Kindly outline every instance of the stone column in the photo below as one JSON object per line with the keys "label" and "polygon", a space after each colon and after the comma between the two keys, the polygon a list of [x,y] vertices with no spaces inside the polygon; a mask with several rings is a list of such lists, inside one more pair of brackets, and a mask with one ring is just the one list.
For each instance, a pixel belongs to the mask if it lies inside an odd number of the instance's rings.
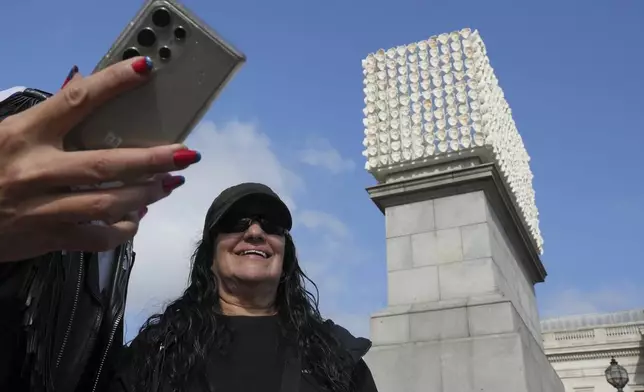
{"label": "stone column", "polygon": [[[461,31],[371,55],[365,61],[366,107],[365,112],[367,168],[380,183],[367,191],[386,217],[388,288],[388,307],[371,317],[371,335],[374,345],[367,359],[381,392],[563,392],[563,386],[544,354],[533,285],[543,281],[547,274],[540,260],[541,239],[527,154],[485,54],[485,47],[477,32]],[[390,60],[395,61],[395,70],[384,75],[378,69],[392,69]],[[462,58],[469,59],[462,68]]]}

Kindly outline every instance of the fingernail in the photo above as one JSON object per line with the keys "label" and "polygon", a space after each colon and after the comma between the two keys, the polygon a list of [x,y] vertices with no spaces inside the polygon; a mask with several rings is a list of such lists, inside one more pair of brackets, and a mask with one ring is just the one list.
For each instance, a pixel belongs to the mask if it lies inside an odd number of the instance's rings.
{"label": "fingernail", "polygon": [[140,58],[132,63],[132,67],[135,72],[139,74],[145,74],[149,73],[152,69],[153,67],[153,63],[152,61],[148,56]]}
{"label": "fingernail", "polygon": [[172,176],[167,178],[162,181],[163,190],[166,192],[171,192],[185,183],[185,178],[182,176]]}
{"label": "fingernail", "polygon": [[174,163],[177,168],[184,168],[189,166],[200,161],[201,159],[201,155],[199,152],[192,150],[187,149],[183,150],[176,151],[173,155]]}
{"label": "fingernail", "polygon": [[75,65],[74,65],[68,74],[68,75],[65,80],[61,87],[61,89],[65,87],[73,78],[76,73],[78,73],[79,70],[77,66]]}
{"label": "fingernail", "polygon": [[144,207],[139,210],[139,219],[143,219],[143,217],[147,214],[148,210],[148,208],[146,207]]}

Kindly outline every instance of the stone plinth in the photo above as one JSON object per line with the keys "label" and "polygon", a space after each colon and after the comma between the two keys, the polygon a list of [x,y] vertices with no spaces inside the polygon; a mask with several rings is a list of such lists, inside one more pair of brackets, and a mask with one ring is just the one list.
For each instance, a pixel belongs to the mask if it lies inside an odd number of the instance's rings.
{"label": "stone plinth", "polygon": [[372,199],[386,215],[388,287],[388,307],[371,318],[371,335],[374,345],[367,359],[381,392],[481,392],[563,392],[563,386],[544,354],[533,285],[544,280],[545,272],[536,246],[495,164],[469,157],[438,166],[399,173],[387,181],[368,190]]}
{"label": "stone plinth", "polygon": [[372,199],[386,215],[387,237],[388,307],[372,317],[372,339],[375,345],[368,359],[381,392],[563,392],[563,385],[548,362],[543,351],[533,284],[544,281],[545,271],[540,259],[543,246],[528,154],[478,31],[466,28],[370,54],[363,60],[364,88],[364,144],[365,167],[381,184],[368,190]]}

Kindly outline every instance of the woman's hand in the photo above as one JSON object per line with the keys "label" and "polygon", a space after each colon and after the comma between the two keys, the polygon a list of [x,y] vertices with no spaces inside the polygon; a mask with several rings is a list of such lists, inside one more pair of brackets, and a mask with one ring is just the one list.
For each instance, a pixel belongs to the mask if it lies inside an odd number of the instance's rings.
{"label": "woman's hand", "polygon": [[[121,149],[69,152],[63,151],[63,139],[66,133],[98,107],[116,96],[145,82],[150,74],[149,60],[140,57],[117,64],[87,78],[75,77],[58,93],[47,100],[21,113],[8,117],[0,123],[0,262],[23,260],[52,251],[65,250],[102,251],[112,249],[132,238],[138,229],[138,222],[148,205],[168,196],[174,188],[183,184],[183,177],[168,175],[170,171],[182,169],[199,160],[199,154],[180,145],[135,149]],[[120,181],[125,185],[117,188],[76,191],[70,189]],[[106,225],[86,224],[91,221],[104,221]]]}

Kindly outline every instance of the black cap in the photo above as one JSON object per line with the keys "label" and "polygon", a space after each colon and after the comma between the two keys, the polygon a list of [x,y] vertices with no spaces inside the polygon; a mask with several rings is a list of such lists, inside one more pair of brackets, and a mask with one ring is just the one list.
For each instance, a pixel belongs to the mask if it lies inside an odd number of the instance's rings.
{"label": "black cap", "polygon": [[[237,206],[242,202],[258,199],[259,203],[254,203],[253,215],[257,214],[262,216],[287,230],[291,230],[292,226],[292,218],[289,210],[286,205],[273,190],[264,184],[256,183],[243,183],[226,189],[219,194],[212,203],[206,215],[204,227],[204,237],[210,234],[212,230],[220,220],[233,206]],[[258,207],[262,211],[257,211]]]}

